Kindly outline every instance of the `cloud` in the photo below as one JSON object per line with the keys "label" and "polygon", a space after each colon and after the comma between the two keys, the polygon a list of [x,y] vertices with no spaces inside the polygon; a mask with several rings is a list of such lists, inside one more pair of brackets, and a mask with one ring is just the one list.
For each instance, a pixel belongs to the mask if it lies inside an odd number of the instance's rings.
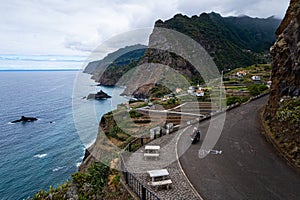
{"label": "cloud", "polygon": [[64,47],[74,50],[86,52],[92,52],[94,48],[94,43],[86,42],[82,42],[81,40],[74,38],[70,37],[72,38],[66,37],[64,43]]}
{"label": "cloud", "polygon": [[75,1],[67,0],[29,0],[25,1],[13,0],[3,0],[0,5],[1,16],[0,21],[1,30],[0,35],[1,41],[0,54],[10,53],[19,54],[62,54],[73,55],[77,54],[86,55],[104,41],[118,34],[138,28],[153,27],[154,22],[158,19],[166,20],[178,13],[186,14],[190,16],[194,15],[198,15],[203,12],[209,12],[213,11],[221,13],[223,16],[244,14],[257,17],[267,17],[273,15],[279,17],[283,17],[289,1],[287,0],[251,0],[247,1],[241,0],[203,0],[199,1],[191,0],[146,0],[142,1],[138,0],[79,0]]}
{"label": "cloud", "polygon": [[254,17],[264,17],[275,16],[279,18],[283,18],[289,2],[289,0],[251,0],[247,1],[243,0],[203,0],[199,1],[189,0],[179,1],[178,5],[178,9],[187,14],[191,15],[195,14],[199,14],[202,12],[210,12],[212,11],[220,13],[224,16],[231,16],[248,15]]}

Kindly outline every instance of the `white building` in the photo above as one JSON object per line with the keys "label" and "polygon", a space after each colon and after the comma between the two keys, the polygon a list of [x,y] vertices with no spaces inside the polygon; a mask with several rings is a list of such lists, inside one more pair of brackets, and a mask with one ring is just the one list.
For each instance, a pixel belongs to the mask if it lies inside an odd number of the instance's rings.
{"label": "white building", "polygon": [[260,76],[253,76],[250,78],[254,81],[260,81],[260,79],[261,81]]}

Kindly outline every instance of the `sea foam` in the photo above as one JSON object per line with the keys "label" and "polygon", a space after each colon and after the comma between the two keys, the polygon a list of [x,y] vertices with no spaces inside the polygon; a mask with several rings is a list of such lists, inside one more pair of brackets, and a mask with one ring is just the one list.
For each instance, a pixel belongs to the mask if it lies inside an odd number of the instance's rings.
{"label": "sea foam", "polygon": [[60,167],[58,167],[52,170],[54,172],[58,171],[66,167],[64,166]]}
{"label": "sea foam", "polygon": [[42,158],[47,156],[49,154],[38,154],[33,156],[35,158]]}

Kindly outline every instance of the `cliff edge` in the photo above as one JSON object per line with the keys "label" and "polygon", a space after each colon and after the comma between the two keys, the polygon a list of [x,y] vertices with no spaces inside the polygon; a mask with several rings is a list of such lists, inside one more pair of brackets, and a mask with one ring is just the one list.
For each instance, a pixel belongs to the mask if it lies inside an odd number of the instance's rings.
{"label": "cliff edge", "polygon": [[300,90],[300,11],[300,0],[291,0],[288,10],[284,18],[276,32],[277,39],[275,43],[271,48],[272,70],[271,80],[272,82],[269,100],[264,113],[264,117],[269,127],[271,133],[271,137],[276,143],[286,157],[299,167],[300,167]]}

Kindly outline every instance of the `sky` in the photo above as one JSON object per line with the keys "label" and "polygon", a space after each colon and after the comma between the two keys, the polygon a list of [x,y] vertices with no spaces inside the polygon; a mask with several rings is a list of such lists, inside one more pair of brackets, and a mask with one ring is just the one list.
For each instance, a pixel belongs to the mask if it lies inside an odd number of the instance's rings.
{"label": "sky", "polygon": [[273,15],[278,18],[283,18],[290,0],[180,0],[28,0],[24,1],[14,0],[2,0],[0,6],[0,25],[1,29],[0,34],[0,55],[6,54],[21,55],[63,55],[72,56],[77,55],[86,56],[92,52],[98,45],[116,35],[128,31],[140,28],[146,28],[153,27],[155,21],[159,19],[166,20],[178,13],[182,13],[189,16],[201,14],[203,12],[217,12],[224,16],[231,16],[248,15],[254,17],[268,17]]}

